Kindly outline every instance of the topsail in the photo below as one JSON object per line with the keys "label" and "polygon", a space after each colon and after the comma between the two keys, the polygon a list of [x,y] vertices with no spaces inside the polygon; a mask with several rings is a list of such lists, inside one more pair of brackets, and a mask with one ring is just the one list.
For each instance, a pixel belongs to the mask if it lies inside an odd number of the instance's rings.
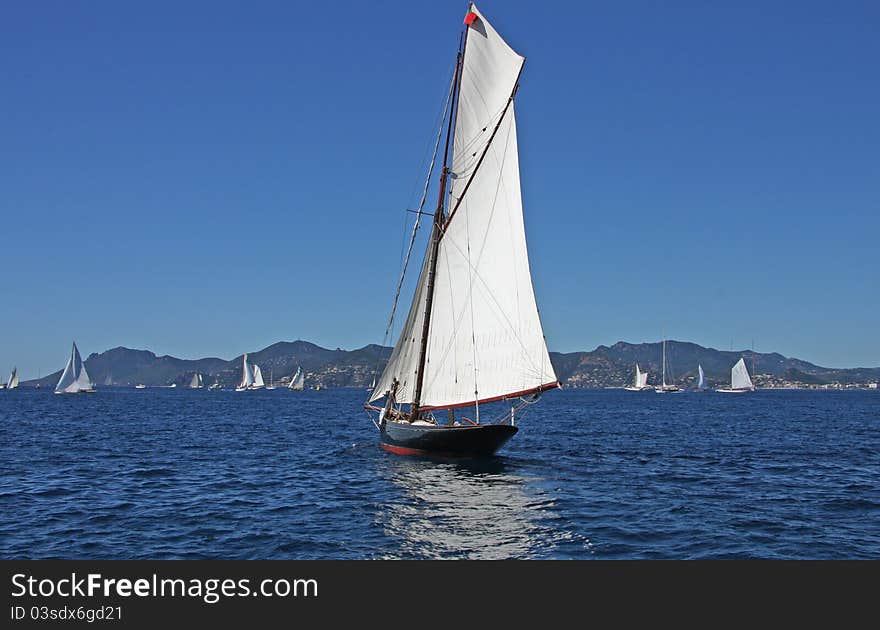
{"label": "topsail", "polygon": [[[397,379],[396,402],[417,404],[422,409],[447,408],[523,395],[558,386],[544,338],[532,284],[523,221],[516,127],[513,100],[524,58],[515,52],[472,5],[461,65],[448,193],[442,222],[435,223],[408,317],[389,361],[369,400],[375,401],[388,393]],[[415,400],[420,368],[423,372],[419,400]],[[425,317],[430,319],[425,340]],[[429,282],[433,268],[433,287]]]}

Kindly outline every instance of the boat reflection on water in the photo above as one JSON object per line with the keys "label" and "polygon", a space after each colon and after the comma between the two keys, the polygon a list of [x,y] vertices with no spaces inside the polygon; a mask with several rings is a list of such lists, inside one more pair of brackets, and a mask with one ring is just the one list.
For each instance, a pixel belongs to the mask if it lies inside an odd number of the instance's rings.
{"label": "boat reflection on water", "polygon": [[553,557],[558,546],[579,537],[571,532],[560,531],[552,525],[561,519],[555,512],[555,499],[539,486],[516,472],[516,467],[499,458],[488,460],[432,460],[421,458],[394,458],[381,467],[381,474],[405,492],[398,499],[379,506],[377,520],[387,536],[398,543],[390,557],[415,558],[454,558],[487,559]]}

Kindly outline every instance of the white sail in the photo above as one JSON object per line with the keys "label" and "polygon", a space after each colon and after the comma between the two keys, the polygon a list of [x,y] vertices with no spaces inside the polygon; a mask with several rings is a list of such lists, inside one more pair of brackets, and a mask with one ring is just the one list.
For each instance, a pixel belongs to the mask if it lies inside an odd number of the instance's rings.
{"label": "white sail", "polygon": [[641,372],[639,367],[637,363],[636,368],[637,383],[634,385],[639,388],[645,388],[647,385],[648,372]]}
{"label": "white sail", "polygon": [[16,389],[19,385],[19,378],[16,367],[14,367],[11,374],[7,384],[7,389]]}
{"label": "white sail", "polygon": [[304,389],[304,373],[300,367],[298,367],[289,384],[289,389],[298,391]]}
{"label": "white sail", "polygon": [[55,393],[76,393],[80,391],[94,389],[75,343],[72,348],[71,355],[61,376],[55,388]]}
{"label": "white sail", "polygon": [[[524,58],[512,50],[473,6],[476,19],[469,24],[461,73],[445,231],[440,236],[420,404],[423,408],[461,406],[557,386],[557,381],[545,343],[532,284],[524,230],[515,118],[512,99]],[[409,316],[384,373],[370,399],[382,398],[395,378],[400,382],[395,400],[401,403],[413,403],[427,295],[426,278],[431,256],[426,257]]]}
{"label": "white sail", "polygon": [[702,389],[706,389],[706,381],[703,369],[701,365],[698,365],[698,381],[697,388]]}
{"label": "white sail", "polygon": [[190,388],[198,388],[202,386],[201,377],[199,373],[195,373],[192,378],[189,385]]}
{"label": "white sail", "polygon": [[247,354],[243,354],[242,375],[242,379],[240,383],[239,387],[242,388],[250,387],[254,381],[253,377],[253,373],[247,361]]}
{"label": "white sail", "polygon": [[260,367],[255,364],[252,366],[253,374],[253,382],[252,386],[255,388],[260,388],[265,386]]}
{"label": "white sail", "polygon": [[731,370],[731,389],[737,390],[740,389],[752,389],[753,385],[743,358],[741,358],[733,367]]}

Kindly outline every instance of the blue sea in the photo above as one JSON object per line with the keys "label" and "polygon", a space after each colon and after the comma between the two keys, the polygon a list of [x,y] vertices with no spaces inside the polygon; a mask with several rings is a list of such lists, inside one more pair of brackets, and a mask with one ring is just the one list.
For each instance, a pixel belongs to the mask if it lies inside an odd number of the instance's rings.
{"label": "blue sea", "polygon": [[0,558],[258,558],[262,559],[489,558],[626,559],[635,558],[880,558],[880,391],[761,391],[746,395],[633,393],[617,390],[565,390],[549,392],[519,420],[520,431],[495,458],[462,461],[405,457],[387,453],[378,447],[378,433],[361,406],[365,390],[218,392],[199,390],[102,388],[92,395],[56,396],[46,390],[0,391]]}

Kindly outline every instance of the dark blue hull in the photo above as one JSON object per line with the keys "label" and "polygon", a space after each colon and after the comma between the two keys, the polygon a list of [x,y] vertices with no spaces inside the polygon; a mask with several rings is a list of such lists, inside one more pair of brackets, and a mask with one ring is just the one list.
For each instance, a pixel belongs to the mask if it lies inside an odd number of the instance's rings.
{"label": "dark blue hull", "polygon": [[381,445],[383,449],[399,454],[414,455],[438,455],[472,457],[492,455],[519,431],[517,427],[508,425],[438,426],[423,426],[384,421],[381,426]]}

